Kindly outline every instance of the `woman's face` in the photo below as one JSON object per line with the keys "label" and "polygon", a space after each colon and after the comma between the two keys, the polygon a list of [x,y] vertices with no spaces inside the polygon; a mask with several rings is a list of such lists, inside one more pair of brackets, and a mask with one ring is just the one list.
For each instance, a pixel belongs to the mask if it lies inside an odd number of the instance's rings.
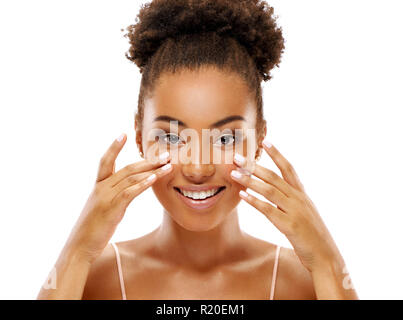
{"label": "woman's face", "polygon": [[[240,190],[245,188],[235,182],[230,176],[231,170],[236,169],[233,158],[235,151],[253,161],[257,150],[255,133],[256,123],[256,106],[245,83],[236,75],[229,75],[212,68],[205,68],[198,72],[188,70],[177,74],[163,74],[155,88],[153,96],[145,101],[142,132],[137,134],[141,136],[142,150],[147,160],[167,151],[171,154],[172,171],[155,182],[152,188],[159,201],[175,222],[190,231],[206,231],[215,227],[227,217],[240,201],[238,194]],[[192,188],[201,192],[191,192]],[[253,141],[247,134],[252,134]],[[199,191],[208,189],[204,192]]]}

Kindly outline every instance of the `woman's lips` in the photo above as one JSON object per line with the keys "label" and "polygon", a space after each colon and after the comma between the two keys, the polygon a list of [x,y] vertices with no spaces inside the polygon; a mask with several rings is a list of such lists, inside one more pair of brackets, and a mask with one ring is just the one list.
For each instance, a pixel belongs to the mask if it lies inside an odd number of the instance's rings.
{"label": "woman's lips", "polygon": [[215,195],[205,199],[201,200],[194,200],[185,196],[179,191],[174,188],[175,192],[178,196],[180,200],[181,200],[188,206],[193,209],[200,210],[206,209],[212,206],[221,198],[224,193],[226,188],[225,187],[216,194]]}

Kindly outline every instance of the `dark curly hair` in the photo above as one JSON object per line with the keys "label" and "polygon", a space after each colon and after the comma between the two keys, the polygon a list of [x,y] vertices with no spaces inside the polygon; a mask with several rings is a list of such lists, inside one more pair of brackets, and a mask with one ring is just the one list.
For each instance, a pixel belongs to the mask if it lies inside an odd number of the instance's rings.
{"label": "dark curly hair", "polygon": [[284,48],[284,41],[281,28],[276,25],[276,18],[273,14],[273,8],[263,1],[259,0],[153,0],[149,3],[143,4],[136,19],[136,24],[126,27],[127,32],[124,36],[128,38],[131,46],[125,56],[139,67],[142,75],[136,118],[138,125],[141,130],[145,97],[152,93],[156,81],[163,72],[173,72],[182,69],[196,70],[203,66],[214,66],[223,71],[231,73],[235,72],[242,77],[254,95],[257,107],[257,130],[262,129],[263,119],[263,107],[261,82],[271,79],[270,70],[279,64]]}

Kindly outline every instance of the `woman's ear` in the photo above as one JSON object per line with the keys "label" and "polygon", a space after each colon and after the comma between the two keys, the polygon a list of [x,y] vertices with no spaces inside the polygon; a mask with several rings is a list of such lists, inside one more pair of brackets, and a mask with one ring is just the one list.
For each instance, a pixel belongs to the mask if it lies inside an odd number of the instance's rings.
{"label": "woman's ear", "polygon": [[265,137],[266,137],[267,131],[266,120],[263,120],[263,123],[262,128],[259,132],[258,139],[257,151],[256,152],[255,159],[258,160],[260,159],[263,149],[262,143]]}

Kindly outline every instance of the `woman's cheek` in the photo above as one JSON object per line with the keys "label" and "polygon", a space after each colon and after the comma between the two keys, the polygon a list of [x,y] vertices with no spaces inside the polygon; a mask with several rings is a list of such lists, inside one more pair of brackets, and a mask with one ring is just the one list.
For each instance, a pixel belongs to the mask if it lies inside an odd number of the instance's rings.
{"label": "woman's cheek", "polygon": [[223,167],[223,175],[230,186],[230,190],[231,194],[235,194],[239,193],[240,189],[245,190],[246,188],[241,185],[234,180],[231,176],[231,174],[232,170],[236,170],[238,167],[234,164],[225,164],[227,165],[222,165]]}
{"label": "woman's cheek", "polygon": [[154,187],[154,186],[160,190],[166,191],[168,189],[172,189],[174,185],[175,178],[177,175],[178,170],[180,170],[179,166],[175,164],[171,163],[172,164],[172,168],[170,172],[166,174],[165,174],[161,177],[153,184],[153,189]]}
{"label": "woman's cheek", "polygon": [[180,156],[180,150],[177,148],[172,148],[167,150],[169,152],[171,159],[170,161],[171,163],[174,167],[173,169],[178,169]]}

